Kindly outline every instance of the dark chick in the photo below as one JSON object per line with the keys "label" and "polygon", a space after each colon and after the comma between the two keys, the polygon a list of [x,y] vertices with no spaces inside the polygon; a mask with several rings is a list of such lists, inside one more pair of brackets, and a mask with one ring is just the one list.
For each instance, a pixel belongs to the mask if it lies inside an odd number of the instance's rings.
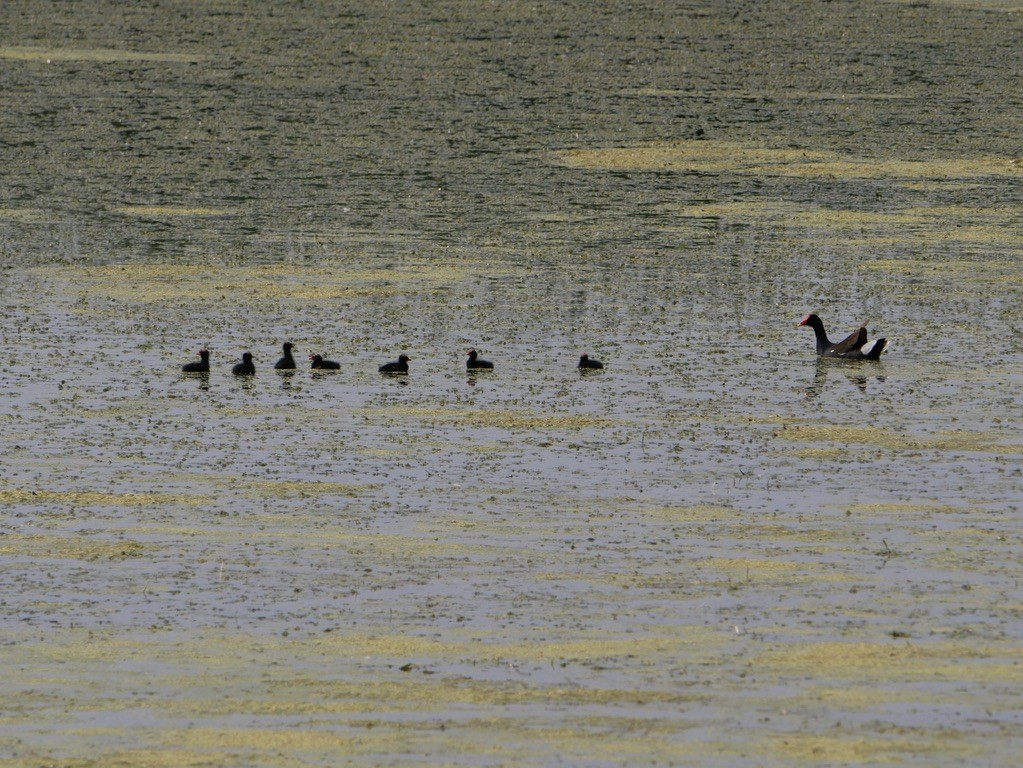
{"label": "dark chick", "polygon": [[274,368],[277,370],[288,370],[295,369],[296,365],[292,353],[294,346],[291,342],[285,342],[283,345],[283,356],[275,363]]}
{"label": "dark chick", "polygon": [[397,360],[380,366],[378,370],[382,373],[393,374],[407,374],[409,370],[408,362],[412,359],[402,353]]}
{"label": "dark chick", "polygon": [[253,361],[253,355],[249,352],[245,352],[242,357],[242,362],[235,365],[232,370],[233,374],[238,376],[245,375],[251,375],[255,373],[255,367]]}
{"label": "dark chick", "polygon": [[310,356],[311,364],[311,369],[326,370],[340,370],[340,365],[338,362],[324,359],[321,355],[315,354]]}
{"label": "dark chick", "polygon": [[188,373],[200,373],[209,372],[210,368],[209,363],[209,358],[210,352],[206,349],[202,349],[197,353],[200,358],[200,360],[184,364],[181,371]]}
{"label": "dark chick", "polygon": [[491,362],[480,358],[478,356],[477,350],[472,349],[467,352],[468,358],[466,364],[467,369],[473,370],[488,369],[493,369],[495,365]]}

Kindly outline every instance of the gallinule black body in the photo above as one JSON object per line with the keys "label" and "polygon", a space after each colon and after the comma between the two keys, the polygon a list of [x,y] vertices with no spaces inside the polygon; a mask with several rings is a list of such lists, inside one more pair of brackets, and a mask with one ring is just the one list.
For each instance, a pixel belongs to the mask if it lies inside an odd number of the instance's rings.
{"label": "gallinule black body", "polygon": [[289,370],[297,368],[292,354],[292,350],[295,346],[290,342],[285,342],[283,345],[283,356],[275,363],[274,368],[277,370]]}
{"label": "gallinule black body", "polygon": [[590,358],[589,355],[584,353],[581,356],[579,361],[578,368],[583,369],[603,369],[604,366],[602,362],[598,360]]}
{"label": "gallinule black body", "polygon": [[879,360],[881,354],[887,349],[889,342],[884,338],[880,338],[868,343],[866,325],[868,321],[864,321],[858,329],[841,341],[833,343],[828,339],[821,319],[815,314],[808,314],[798,325],[811,327],[815,333],[817,354],[822,357],[835,358],[850,360]]}
{"label": "gallinule black body", "polygon": [[253,361],[253,355],[249,352],[245,352],[242,357],[242,362],[237,364],[233,367],[232,372],[235,375],[251,375],[255,373],[255,367]]}
{"label": "gallinule black body", "polygon": [[311,364],[311,369],[334,370],[340,370],[340,365],[338,362],[324,359],[320,354],[315,354],[310,356]]}
{"label": "gallinule black body", "polygon": [[492,362],[479,358],[476,349],[472,349],[467,352],[468,358],[466,364],[467,369],[473,370],[488,369],[493,369],[494,365]]}
{"label": "gallinule black body", "polygon": [[206,349],[202,349],[197,353],[201,360],[188,363],[182,366],[182,371],[188,373],[200,373],[209,372],[210,368],[209,363],[209,358],[210,352]]}
{"label": "gallinule black body", "polygon": [[409,370],[408,362],[412,359],[402,353],[397,360],[392,362],[387,363],[379,367],[379,372],[390,374],[407,374]]}

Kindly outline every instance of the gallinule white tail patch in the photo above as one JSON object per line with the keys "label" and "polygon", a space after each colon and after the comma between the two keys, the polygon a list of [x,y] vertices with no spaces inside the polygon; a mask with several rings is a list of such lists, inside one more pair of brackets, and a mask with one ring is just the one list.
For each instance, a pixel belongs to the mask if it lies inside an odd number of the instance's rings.
{"label": "gallinule white tail patch", "polygon": [[274,368],[278,370],[286,370],[295,369],[296,365],[292,353],[294,346],[291,342],[285,342],[283,345],[283,356],[275,363]]}
{"label": "gallinule white tail patch", "polygon": [[209,363],[209,358],[210,352],[206,349],[202,349],[197,353],[201,360],[188,363],[182,366],[182,371],[188,373],[200,373],[209,372],[210,368]]}
{"label": "gallinule white tail patch", "polygon": [[233,367],[232,372],[235,375],[251,375],[255,373],[255,367],[253,361],[253,355],[249,352],[245,352],[242,357],[242,362],[237,364]]}
{"label": "gallinule white tail patch", "polygon": [[602,362],[598,360],[590,358],[589,355],[585,353],[581,355],[578,368],[583,369],[603,369],[604,366]]}
{"label": "gallinule white tail patch", "polygon": [[858,328],[842,341],[832,343],[828,338],[822,320],[815,314],[808,314],[798,325],[811,327],[815,333],[817,354],[822,357],[836,358],[851,360],[878,360],[890,343],[883,337],[870,342],[867,341],[867,332],[865,327],[869,321],[865,320]]}
{"label": "gallinule white tail patch", "polygon": [[340,365],[338,362],[324,359],[321,355],[315,354],[310,356],[311,364],[311,369],[334,370],[340,370]]}
{"label": "gallinule white tail patch", "polygon": [[379,367],[379,372],[390,374],[407,374],[409,370],[408,362],[412,359],[402,353],[397,360],[392,362],[387,363]]}
{"label": "gallinule white tail patch", "polygon": [[491,362],[480,358],[478,356],[477,350],[472,349],[467,352],[468,358],[466,364],[467,369],[493,369],[495,365]]}

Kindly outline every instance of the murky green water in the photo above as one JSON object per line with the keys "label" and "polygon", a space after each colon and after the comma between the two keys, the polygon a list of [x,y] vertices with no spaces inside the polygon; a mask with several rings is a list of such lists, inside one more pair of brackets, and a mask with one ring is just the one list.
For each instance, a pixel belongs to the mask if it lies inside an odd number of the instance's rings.
{"label": "murky green water", "polygon": [[[38,3],[0,6],[2,343],[0,378],[1,765],[354,765],[1007,765],[1018,761],[1023,653],[1019,572],[1023,386],[1019,54],[1023,6],[1002,2],[908,3],[476,4]],[[818,364],[810,331],[795,324],[813,310],[839,338],[862,322],[893,345],[880,365]],[[271,370],[285,339],[297,344],[300,369],[291,375]],[[178,373],[203,344],[213,351],[208,378]],[[382,378],[376,367],[404,352],[413,358],[409,377]],[[258,358],[253,380],[233,379],[229,367],[248,349]],[[470,346],[497,366],[472,378],[463,369]],[[304,359],[315,351],[342,364],[339,372],[311,373]],[[582,375],[574,367],[582,351],[606,362],[605,371]]]}

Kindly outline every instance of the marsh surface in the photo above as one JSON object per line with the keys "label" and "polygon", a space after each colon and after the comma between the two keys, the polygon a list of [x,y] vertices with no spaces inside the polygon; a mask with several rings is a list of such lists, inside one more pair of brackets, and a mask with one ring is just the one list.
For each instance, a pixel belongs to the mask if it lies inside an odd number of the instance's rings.
{"label": "marsh surface", "polygon": [[[1,168],[0,596],[0,765],[701,765],[746,766],[1011,764],[1020,755],[1023,607],[1019,576],[1023,385],[1019,53],[1023,16],[1012,2],[618,5],[310,3],[27,3],[0,7]],[[893,345],[881,364],[817,362],[810,331],[795,324],[811,310],[840,338],[864,319]],[[405,351],[413,359],[408,377],[383,378],[376,367]],[[208,377],[178,372],[203,344],[213,351]],[[296,343],[299,371],[272,371],[283,340]],[[248,349],[258,358],[255,378],[232,378],[229,367]],[[463,354],[472,346],[497,367],[469,376]],[[606,370],[581,375],[575,366],[582,351],[605,361]],[[310,352],[341,362],[339,372],[307,370]]]}

